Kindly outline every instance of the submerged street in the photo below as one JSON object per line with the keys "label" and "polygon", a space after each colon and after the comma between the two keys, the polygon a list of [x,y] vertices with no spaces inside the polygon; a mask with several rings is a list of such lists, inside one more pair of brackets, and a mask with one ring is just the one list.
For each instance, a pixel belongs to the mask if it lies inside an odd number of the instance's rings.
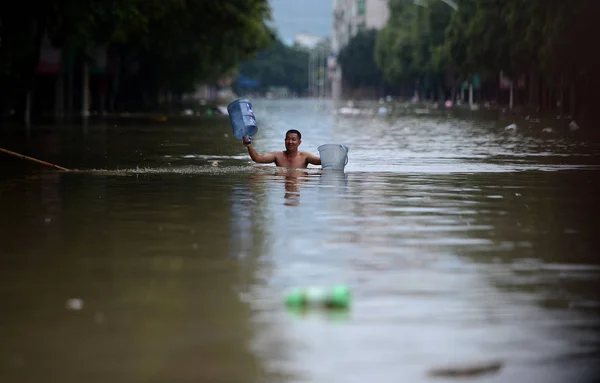
{"label": "submerged street", "polygon": [[[91,124],[86,127],[35,127],[29,138],[2,133],[2,146],[80,171],[60,172],[3,155],[0,176],[0,302],[3,314],[0,318],[0,381],[16,383],[45,380],[65,382],[331,382],[431,382],[430,371],[438,367],[497,361],[502,365],[498,371],[480,376],[477,382],[585,382],[597,372],[600,348],[599,235],[600,146],[569,130],[542,133],[543,126],[518,121],[516,131],[504,129],[510,123],[449,116],[444,112],[399,117],[338,115],[328,100],[252,100],[259,127],[253,142],[259,153],[281,150],[287,129],[302,131],[302,149],[317,154],[318,145],[337,142],[350,148],[346,172],[325,172],[312,166],[306,171],[285,171],[251,162],[242,143],[232,137],[227,115],[160,122]],[[327,286],[342,282],[352,289],[353,303],[348,312],[291,312],[283,305],[284,291],[297,286]]]}

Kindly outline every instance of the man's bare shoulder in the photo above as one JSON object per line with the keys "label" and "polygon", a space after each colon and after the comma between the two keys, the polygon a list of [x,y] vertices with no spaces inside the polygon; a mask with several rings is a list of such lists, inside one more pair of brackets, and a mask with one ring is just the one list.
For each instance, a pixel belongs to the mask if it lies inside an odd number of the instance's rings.
{"label": "man's bare shoulder", "polygon": [[299,152],[300,155],[306,158],[311,157],[318,157],[318,155],[316,155],[310,152]]}
{"label": "man's bare shoulder", "polygon": [[267,152],[263,155],[267,155],[271,156],[271,155],[275,156],[279,156],[283,154],[283,152],[279,151],[273,151],[271,152]]}
{"label": "man's bare shoulder", "polygon": [[278,165],[283,161],[285,161],[285,153],[281,151],[273,151],[275,152],[270,152],[269,155],[272,155],[274,159],[274,162]]}

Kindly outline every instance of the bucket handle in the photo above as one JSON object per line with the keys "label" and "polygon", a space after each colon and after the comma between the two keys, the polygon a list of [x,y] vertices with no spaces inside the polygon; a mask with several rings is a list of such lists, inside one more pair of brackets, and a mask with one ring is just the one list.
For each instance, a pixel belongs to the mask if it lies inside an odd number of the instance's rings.
{"label": "bucket handle", "polygon": [[345,162],[344,166],[346,166],[348,162],[349,158],[348,160],[348,149],[343,145],[339,145],[345,150],[346,154]]}

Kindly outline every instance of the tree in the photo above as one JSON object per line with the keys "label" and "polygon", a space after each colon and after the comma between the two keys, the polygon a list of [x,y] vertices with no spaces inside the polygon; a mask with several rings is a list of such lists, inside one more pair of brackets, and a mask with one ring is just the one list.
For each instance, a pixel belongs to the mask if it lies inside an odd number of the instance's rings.
{"label": "tree", "polygon": [[255,89],[263,92],[272,87],[286,87],[293,92],[302,93],[306,91],[308,86],[308,52],[304,49],[300,47],[289,47],[277,38],[269,49],[261,51],[253,58],[242,63],[239,68],[239,72],[242,76],[247,77],[261,84]]}
{"label": "tree", "polygon": [[24,0],[19,8],[4,2],[0,6],[0,111],[23,102],[23,96],[32,89],[42,38],[47,35],[55,46],[79,58],[79,62],[90,61],[86,54],[91,47],[106,46],[113,53],[130,63],[136,62],[143,80],[138,83],[138,94],[157,93],[162,90],[180,92],[190,90],[199,82],[212,81],[234,70],[239,63],[270,44],[274,35],[268,24],[270,17],[270,8],[267,0],[224,1],[216,0],[48,0],[42,3]]}
{"label": "tree", "polygon": [[411,26],[412,20],[415,16],[416,8],[398,0],[389,1],[390,15],[388,22],[378,35],[375,48],[375,62],[382,71],[386,80],[392,83],[398,83],[403,82],[411,78],[416,74],[414,68],[415,55],[413,53],[415,50],[414,42],[411,35]]}
{"label": "tree", "polygon": [[235,3],[216,0],[186,0],[184,6],[173,10],[150,26],[150,43],[141,47],[147,62],[151,62],[153,79],[155,79],[159,88],[181,91],[190,91],[197,82],[213,81],[235,69],[239,63],[250,57],[256,52],[266,48],[272,43],[273,33],[265,23],[271,13],[266,0],[248,0]]}
{"label": "tree", "polygon": [[382,72],[376,65],[374,57],[375,47],[377,36],[377,31],[373,29],[360,32],[350,40],[346,46],[339,52],[338,61],[342,69],[343,77],[349,86],[355,89],[362,87],[377,87],[382,84],[383,76]]}
{"label": "tree", "polygon": [[448,65],[448,59],[443,48],[445,37],[445,31],[450,21],[451,7],[444,3],[437,0],[430,0],[422,6],[409,3],[402,0],[389,0],[390,17],[387,23],[378,36],[375,49],[375,61],[378,67],[382,70],[386,80],[392,83],[404,83],[422,79],[431,88],[436,81],[438,87],[442,85],[442,72],[446,70]]}
{"label": "tree", "polygon": [[530,103],[534,106],[539,106],[537,99],[539,80],[543,81],[545,87],[558,88],[562,91],[564,84],[571,84],[573,93],[586,96],[581,97],[584,104],[599,99],[589,91],[600,86],[597,68],[600,60],[596,50],[592,48],[590,37],[595,34],[597,21],[600,16],[600,2],[586,0],[576,0],[568,2],[557,0],[508,0],[498,1],[460,0],[457,12],[452,15],[452,20],[446,32],[444,51],[456,67],[465,75],[476,71],[485,72],[495,75],[502,70],[512,78],[525,73],[529,74]]}

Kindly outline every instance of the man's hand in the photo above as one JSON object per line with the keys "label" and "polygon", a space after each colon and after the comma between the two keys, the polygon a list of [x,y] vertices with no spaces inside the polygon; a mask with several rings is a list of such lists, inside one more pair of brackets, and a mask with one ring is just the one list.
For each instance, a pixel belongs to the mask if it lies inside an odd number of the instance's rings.
{"label": "man's hand", "polygon": [[244,136],[242,139],[243,144],[247,147],[248,146],[251,144],[251,138],[247,136]]}

